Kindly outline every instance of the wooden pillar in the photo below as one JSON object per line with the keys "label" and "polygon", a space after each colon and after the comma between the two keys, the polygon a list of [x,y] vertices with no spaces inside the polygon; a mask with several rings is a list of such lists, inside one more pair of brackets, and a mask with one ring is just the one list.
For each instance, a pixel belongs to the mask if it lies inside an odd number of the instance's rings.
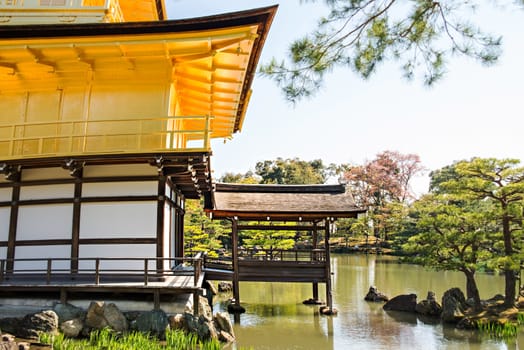
{"label": "wooden pillar", "polygon": [[[313,244],[312,249],[315,250],[318,248],[318,244],[317,225],[317,221],[313,222],[313,227],[312,238]],[[314,302],[319,300],[318,289],[318,284],[317,282],[313,282],[312,289],[313,298]],[[313,255],[316,261],[318,257],[315,251]]]}
{"label": "wooden pillar", "polygon": [[240,306],[239,280],[238,247],[238,222],[237,218],[232,218],[232,251],[233,273],[233,294],[235,301],[235,305]]}
{"label": "wooden pillar", "polygon": [[325,264],[326,272],[326,304],[330,311],[332,311],[333,307],[331,277],[330,254],[329,240],[330,236],[330,222],[329,218],[326,218],[325,223],[325,252],[326,260]]}
{"label": "wooden pillar", "polygon": [[175,232],[175,248],[174,257],[184,257],[185,254],[184,249],[184,212],[182,208],[177,207],[175,217],[176,215]]}
{"label": "wooden pillar", "polygon": [[71,266],[70,264],[71,273],[74,274],[78,272],[79,262],[78,263],[79,253],[80,224],[81,208],[82,186],[82,178],[75,178],[74,193],[73,212],[72,225],[72,230],[71,253]]}
{"label": "wooden pillar", "polygon": [[[156,258],[162,258],[164,253],[164,244],[167,244],[164,241],[164,227],[165,223],[164,216],[164,208],[166,199],[165,194],[166,180],[166,176],[160,174],[158,178],[157,205],[156,238]],[[157,270],[161,272],[164,268],[164,263],[162,259],[157,259],[156,266]]]}
{"label": "wooden pillar", "polygon": [[7,250],[6,259],[7,257],[6,272],[12,272],[14,267],[14,263],[11,259],[15,259],[15,246],[17,230],[19,208],[20,192],[20,178],[18,178],[13,182],[11,203],[10,212],[10,219],[8,237]]}

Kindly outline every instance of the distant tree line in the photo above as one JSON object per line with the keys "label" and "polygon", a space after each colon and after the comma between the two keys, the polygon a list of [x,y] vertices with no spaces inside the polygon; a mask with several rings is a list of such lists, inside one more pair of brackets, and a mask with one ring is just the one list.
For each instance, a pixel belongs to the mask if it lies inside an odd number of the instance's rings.
{"label": "distant tree line", "polygon": [[[417,155],[385,151],[361,165],[343,164],[325,164],[320,160],[306,161],[296,158],[259,161],[254,169],[242,174],[226,173],[218,180],[222,182],[275,184],[321,184],[333,178],[345,184],[354,197],[356,203],[368,209],[367,215],[354,219],[342,219],[337,222],[337,230],[334,235],[346,240],[357,237],[374,237],[382,247],[387,247],[411,260],[431,268],[462,271],[465,275],[467,294],[480,308],[480,295],[475,280],[475,272],[480,271],[499,271],[505,275],[505,305],[514,305],[518,279],[523,257],[524,169],[518,160],[510,159],[474,158],[457,162],[431,172],[428,193],[417,198],[411,187],[412,180],[426,171]],[[191,245],[192,250],[208,250],[216,253],[230,248],[229,233],[230,225],[212,221],[204,216],[200,204],[188,204],[186,211],[186,243]],[[309,237],[286,231],[243,231],[240,238],[240,244],[247,248],[276,249],[289,249],[303,243]]]}

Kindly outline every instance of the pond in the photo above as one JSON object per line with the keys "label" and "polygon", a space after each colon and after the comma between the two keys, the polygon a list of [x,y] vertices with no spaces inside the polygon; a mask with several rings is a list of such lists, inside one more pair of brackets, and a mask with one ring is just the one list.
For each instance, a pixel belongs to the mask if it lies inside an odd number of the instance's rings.
{"label": "pond", "polygon": [[[463,273],[448,271],[431,271],[416,265],[398,263],[395,257],[376,255],[355,255],[332,255],[333,287],[334,307],[338,309],[338,315],[330,317],[318,315],[318,306],[303,305],[302,301],[312,297],[312,288],[310,283],[276,283],[244,282],[240,284],[241,303],[246,309],[246,313],[241,315],[235,326],[237,345],[258,350],[263,349],[417,349],[431,350],[436,349],[519,349],[519,344],[524,345],[524,331],[516,339],[511,341],[494,340],[481,336],[476,331],[463,331],[431,319],[425,319],[409,313],[382,311],[382,304],[366,302],[364,298],[370,286],[374,285],[382,292],[391,298],[400,294],[416,293],[419,301],[425,299],[428,291],[434,291],[438,301],[448,288],[458,287],[465,291],[465,279]],[[504,292],[504,279],[500,276],[479,273],[477,280],[482,299],[486,299]],[[224,298],[215,300],[214,311],[223,311],[227,302]],[[319,296],[325,296],[324,284],[319,286]]]}

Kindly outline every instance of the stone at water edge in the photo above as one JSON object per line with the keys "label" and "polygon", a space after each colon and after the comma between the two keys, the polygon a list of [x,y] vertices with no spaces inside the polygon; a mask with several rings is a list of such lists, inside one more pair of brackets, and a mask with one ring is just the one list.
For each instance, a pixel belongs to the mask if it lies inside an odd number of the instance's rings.
{"label": "stone at water edge", "polygon": [[224,312],[217,312],[214,317],[214,321],[216,325],[217,330],[226,332],[232,336],[234,338],[235,336],[233,326],[231,322],[230,318],[228,314]]}
{"label": "stone at water edge", "polygon": [[387,311],[398,311],[411,312],[415,312],[416,307],[417,303],[417,294],[405,294],[403,295],[399,295],[394,297],[387,302],[383,305],[383,309]]}
{"label": "stone at water edge", "polygon": [[442,312],[442,306],[437,302],[435,296],[435,292],[429,291],[426,299],[418,303],[415,308],[415,311],[420,314],[423,315],[435,317],[439,317]]}
{"label": "stone at water edge", "polygon": [[368,301],[377,302],[387,302],[389,299],[386,295],[382,293],[374,286],[370,286],[369,290],[364,299],[364,300]]}
{"label": "stone at water edge", "polygon": [[24,316],[22,319],[19,326],[20,327],[14,335],[20,338],[27,339],[31,339],[38,340],[41,333],[45,333],[54,335],[58,334],[58,316],[54,311],[50,310],[46,310],[41,312]]}
{"label": "stone at water edge", "polygon": [[441,318],[444,322],[453,323],[457,323],[465,317],[464,312],[467,306],[466,304],[466,300],[462,291],[458,288],[451,288],[445,292],[442,298],[442,309]]}
{"label": "stone at water edge", "polygon": [[231,292],[233,288],[232,284],[228,282],[219,282],[218,285],[218,291],[221,292]]}
{"label": "stone at water edge", "polygon": [[332,308],[332,309],[327,306],[321,306],[319,309],[320,314],[325,315],[336,315],[338,314],[338,310],[336,308]]}
{"label": "stone at water edge", "polygon": [[234,303],[230,303],[227,307],[227,311],[232,314],[239,314],[244,313],[246,312],[245,308],[238,304]]}
{"label": "stone at water edge", "polygon": [[310,298],[308,299],[303,301],[303,304],[306,305],[320,305],[324,304],[324,302],[320,300],[312,298]]}

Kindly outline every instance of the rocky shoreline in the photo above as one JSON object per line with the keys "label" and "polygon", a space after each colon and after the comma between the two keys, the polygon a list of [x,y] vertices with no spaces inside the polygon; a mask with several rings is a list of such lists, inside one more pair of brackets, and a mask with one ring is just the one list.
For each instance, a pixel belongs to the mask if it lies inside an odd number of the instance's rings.
{"label": "rocky shoreline", "polygon": [[106,303],[99,301],[93,301],[86,310],[70,304],[57,303],[52,309],[28,314],[22,317],[10,317],[0,318],[0,328],[2,335],[0,342],[0,350],[25,349],[44,345],[38,343],[42,334],[55,335],[60,333],[69,338],[87,338],[94,331],[109,329],[116,333],[139,332],[152,335],[161,340],[165,338],[165,330],[182,330],[186,332],[196,334],[200,340],[216,339],[228,343],[236,341],[229,314],[217,312],[214,316],[205,296],[200,298],[198,316],[194,315],[192,309],[188,307],[183,313],[168,316],[163,310],[139,311],[131,311],[123,312],[113,303]]}
{"label": "rocky shoreline", "polygon": [[436,298],[435,293],[429,291],[426,299],[417,303],[417,294],[411,294],[399,295],[390,299],[378,290],[375,286],[371,286],[364,300],[371,302],[384,302],[383,308],[386,312],[393,311],[407,312],[430,318],[450,324],[455,324],[457,329],[464,329],[477,330],[489,324],[487,328],[496,329],[497,326],[503,327],[507,325],[520,326],[519,313],[524,313],[524,296],[521,292],[517,301],[514,307],[509,307],[504,306],[504,296],[500,295],[496,295],[490,299],[482,301],[480,309],[476,308],[472,300],[467,300],[462,291],[458,288],[452,288],[446,291],[443,295],[440,304]]}

